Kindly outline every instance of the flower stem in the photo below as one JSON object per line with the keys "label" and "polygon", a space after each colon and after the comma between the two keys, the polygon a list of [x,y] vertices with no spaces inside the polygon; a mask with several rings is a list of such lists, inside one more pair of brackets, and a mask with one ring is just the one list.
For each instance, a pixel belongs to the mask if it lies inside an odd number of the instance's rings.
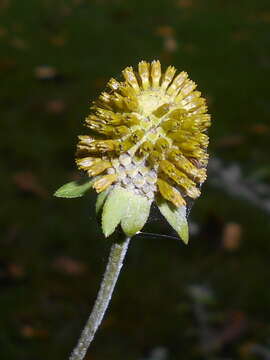
{"label": "flower stem", "polygon": [[126,254],[130,240],[128,236],[125,240],[120,243],[115,243],[112,245],[106,269],[103,278],[94,306],[80,337],[76,347],[74,349],[69,359],[70,360],[83,360],[86,354],[87,350],[90,345],[101,322],[108,307],[115,285],[122,267],[124,258]]}

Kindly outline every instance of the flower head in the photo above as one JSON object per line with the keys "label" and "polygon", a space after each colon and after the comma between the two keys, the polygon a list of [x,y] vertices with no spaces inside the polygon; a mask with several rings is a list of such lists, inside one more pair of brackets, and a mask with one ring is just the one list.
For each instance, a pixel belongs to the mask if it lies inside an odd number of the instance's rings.
{"label": "flower head", "polygon": [[[197,199],[200,194],[200,185],[206,180],[206,174],[208,137],[205,133],[210,124],[210,117],[207,113],[206,101],[196,89],[196,84],[188,78],[188,74],[183,71],[177,74],[174,67],[170,66],[162,73],[160,61],[147,62],[141,61],[138,66],[138,70],[134,71],[132,67],[128,67],[123,70],[123,81],[118,81],[112,78],[107,84],[107,88],[91,106],[91,113],[84,122],[90,131],[88,135],[79,136],[76,155],[76,162],[79,168],[86,171],[89,176],[94,179],[93,187],[97,192],[102,194],[97,202],[104,204],[103,215],[103,231],[107,212],[121,212],[108,231],[104,231],[108,236],[120,222],[125,232],[130,233],[141,229],[148,217],[151,203],[156,200],[161,211],[172,225],[172,221],[165,213],[169,211],[175,214],[180,213],[183,218],[187,198]],[[142,204],[147,209],[145,214],[137,226],[125,226],[125,222],[132,222],[131,217],[140,217],[142,210]],[[121,201],[116,200],[120,195]],[[134,230],[128,231],[128,227]]]}

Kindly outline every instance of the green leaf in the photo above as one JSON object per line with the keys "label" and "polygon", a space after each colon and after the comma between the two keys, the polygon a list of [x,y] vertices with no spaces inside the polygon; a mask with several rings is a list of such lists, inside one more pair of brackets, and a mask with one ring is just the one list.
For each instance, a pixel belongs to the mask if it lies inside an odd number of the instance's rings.
{"label": "green leaf", "polygon": [[96,204],[96,213],[98,214],[101,210],[109,193],[111,190],[110,186],[109,188],[108,188],[100,193],[99,195],[98,193]]}
{"label": "green leaf", "polygon": [[121,221],[121,225],[123,230],[127,236],[132,236],[139,232],[143,227],[147,221],[149,214],[151,205],[151,201],[150,201],[145,197],[131,193],[130,193],[126,207],[123,217]]}
{"label": "green leaf", "polygon": [[189,239],[189,235],[188,226],[186,215],[186,206],[182,206],[178,208],[174,206],[174,205],[163,200],[159,200],[157,204],[158,204],[159,209],[162,214],[166,219],[168,222],[178,234],[185,244],[187,244]]}
{"label": "green leaf", "polygon": [[91,190],[92,185],[95,180],[96,179],[89,180],[88,178],[87,180],[73,181],[66,184],[60,187],[54,194],[54,196],[64,198],[74,198],[83,196],[90,188]]}
{"label": "green leaf", "polygon": [[102,228],[105,238],[112,234],[117,226],[120,222],[123,216],[126,209],[128,199],[131,193],[125,189],[121,187],[115,187],[109,194],[107,198],[103,207],[102,220]]}

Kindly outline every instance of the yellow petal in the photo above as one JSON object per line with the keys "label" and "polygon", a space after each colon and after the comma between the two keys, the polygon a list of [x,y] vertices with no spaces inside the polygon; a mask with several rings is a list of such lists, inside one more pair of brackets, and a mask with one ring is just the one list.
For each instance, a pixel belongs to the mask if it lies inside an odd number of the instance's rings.
{"label": "yellow petal", "polygon": [[138,66],[139,73],[142,83],[142,87],[145,91],[146,90],[150,87],[149,78],[149,70],[150,64],[145,61],[141,61]]}
{"label": "yellow petal", "polygon": [[95,176],[101,173],[108,168],[111,167],[111,163],[110,161],[100,160],[99,161],[93,164],[87,171],[90,176]]}
{"label": "yellow petal", "polygon": [[106,175],[96,181],[93,185],[93,186],[96,190],[98,194],[99,193],[108,188],[111,184],[117,180],[117,175],[115,174],[108,174],[110,175]]}
{"label": "yellow petal", "polygon": [[156,89],[157,88],[158,88],[160,84],[161,72],[161,65],[159,61],[153,61],[151,64],[151,72],[152,84],[152,88]]}
{"label": "yellow petal", "polygon": [[80,170],[81,169],[88,170],[91,166],[100,160],[99,158],[89,157],[83,157],[85,158],[76,159],[76,162]]}
{"label": "yellow petal", "polygon": [[185,81],[188,78],[188,74],[184,71],[177,75],[172,83],[167,90],[167,94],[175,96],[180,90]]}
{"label": "yellow petal", "polygon": [[161,89],[165,91],[166,90],[168,86],[171,82],[176,72],[176,70],[173,66],[169,66],[166,71],[163,77],[162,83],[161,85]]}
{"label": "yellow petal", "polygon": [[171,186],[165,181],[161,179],[158,179],[157,182],[158,187],[160,192],[164,199],[165,199],[171,202],[177,207],[182,206],[187,204],[179,192]]}
{"label": "yellow petal", "polygon": [[126,67],[122,72],[124,77],[126,81],[130,84],[137,94],[140,93],[140,89],[136,78],[134,74],[133,69],[132,67]]}

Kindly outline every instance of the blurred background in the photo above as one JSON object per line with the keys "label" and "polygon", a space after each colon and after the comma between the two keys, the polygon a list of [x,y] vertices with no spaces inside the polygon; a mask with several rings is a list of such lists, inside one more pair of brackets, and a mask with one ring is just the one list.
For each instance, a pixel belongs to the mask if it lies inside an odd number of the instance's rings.
{"label": "blurred background", "polygon": [[[269,245],[270,189],[269,141],[270,9],[269,0],[52,0],[0,0],[0,51],[1,175],[0,325],[0,360],[58,360],[67,358],[79,335],[92,307],[106,263],[110,243],[105,241],[95,217],[93,195],[71,200],[53,198],[52,194],[62,184],[81,177],[74,164],[74,152],[78,134],[84,133],[83,120],[89,112],[90,101],[98,95],[110,77],[120,75],[123,68],[143,60],[160,59],[163,65],[173,64],[180,70],[186,70],[207,98],[213,121],[211,130],[209,175],[201,197],[194,205],[189,218],[191,237],[188,247],[179,241],[156,236],[152,238],[137,237],[133,240],[109,310],[88,355],[87,360],[155,360],[204,359],[209,360],[270,359],[270,298]],[[145,230],[160,234],[173,234],[163,219],[154,214]]]}

